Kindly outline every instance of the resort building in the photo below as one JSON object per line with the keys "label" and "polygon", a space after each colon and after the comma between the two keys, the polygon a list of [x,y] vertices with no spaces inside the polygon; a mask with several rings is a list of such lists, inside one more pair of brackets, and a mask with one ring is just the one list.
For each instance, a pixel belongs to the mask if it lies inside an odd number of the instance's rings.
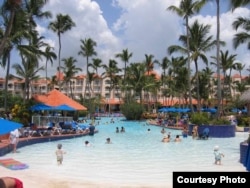
{"label": "resort building", "polygon": [[[62,82],[61,86],[60,91],[66,95],[77,100],[84,96],[86,98],[101,97],[104,104],[118,105],[122,103],[122,99],[125,95],[119,86],[115,86],[115,88],[110,91],[110,85],[111,83],[110,78],[95,75],[92,83],[86,82],[86,75],[78,75],[72,78],[71,78],[69,82],[63,82],[64,78],[63,75],[56,74],[58,75],[54,76]],[[233,98],[240,95],[243,92],[238,89],[237,85],[241,84],[245,84],[245,89],[250,88],[249,77],[245,76],[241,76],[238,74],[234,74],[231,78],[230,84],[231,86],[230,88],[228,84],[224,84],[224,77],[220,76],[222,88],[225,95],[230,93]],[[160,89],[157,93],[143,92],[143,102],[151,104],[160,103],[165,106],[170,106],[176,104],[184,103],[184,99],[174,98],[169,99],[163,96],[163,91],[164,89],[162,85]],[[59,89],[59,86],[55,84],[50,80],[46,80],[44,77],[32,82],[31,81],[29,91],[30,97],[35,94],[45,94],[54,89]],[[14,77],[8,80],[8,91],[13,95],[24,96],[24,81]],[[217,75],[213,75],[213,76],[210,80],[211,87],[209,93],[209,98],[216,98],[217,94]],[[4,91],[5,87],[5,79],[0,77],[0,90]],[[160,80],[160,75],[154,72],[156,79]]]}

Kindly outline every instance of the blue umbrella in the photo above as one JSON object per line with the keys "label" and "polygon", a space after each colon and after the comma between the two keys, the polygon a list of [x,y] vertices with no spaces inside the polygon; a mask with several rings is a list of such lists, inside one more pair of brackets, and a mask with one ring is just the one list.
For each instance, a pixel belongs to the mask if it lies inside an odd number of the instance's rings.
{"label": "blue umbrella", "polygon": [[73,111],[77,110],[73,108],[72,107],[65,104],[61,105],[57,106],[51,108],[54,110],[58,110],[67,111]]}
{"label": "blue umbrella", "polygon": [[181,112],[186,113],[191,111],[191,109],[189,108],[179,108],[178,107],[177,112]]}
{"label": "blue umbrella", "polygon": [[215,108],[202,108],[202,111],[205,112],[216,113],[217,111],[217,109]]}
{"label": "blue umbrella", "polygon": [[31,111],[37,111],[48,110],[52,110],[52,107],[41,103],[37,104],[31,107],[30,108]]}
{"label": "blue umbrella", "polygon": [[168,108],[164,107],[158,110],[160,112],[168,112]]}
{"label": "blue umbrella", "polygon": [[16,129],[18,129],[22,127],[23,125],[19,123],[12,121],[4,119],[1,118],[0,121],[0,135],[3,135],[8,133]]}
{"label": "blue umbrella", "polygon": [[168,112],[177,112],[177,109],[174,107],[170,107],[169,109],[168,107]]}

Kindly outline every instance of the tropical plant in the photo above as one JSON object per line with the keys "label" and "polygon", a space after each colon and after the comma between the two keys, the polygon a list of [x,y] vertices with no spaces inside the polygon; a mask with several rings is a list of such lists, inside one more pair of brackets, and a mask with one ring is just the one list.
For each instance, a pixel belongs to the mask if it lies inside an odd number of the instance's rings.
{"label": "tropical plant", "polygon": [[[45,59],[46,57],[45,69],[45,73],[46,83],[47,83],[47,79],[48,79],[47,73],[48,67],[48,62],[52,63],[50,64],[53,65],[53,59],[54,61],[57,57],[56,54],[52,51],[53,49],[52,47],[48,45],[45,50],[44,53]],[[46,85],[46,90],[48,93],[48,89],[47,84]]]}
{"label": "tropical plant", "polygon": [[194,0],[181,0],[179,7],[173,6],[168,7],[167,9],[176,13],[180,16],[185,20],[186,33],[187,39],[186,43],[187,45],[187,50],[188,62],[187,60],[188,66],[187,65],[188,71],[187,77],[188,83],[188,87],[189,93],[188,91],[189,99],[189,103],[192,113],[193,111],[192,100],[191,85],[191,81],[190,70],[191,70],[190,66],[191,62],[190,55],[190,49],[189,32],[189,28],[188,30],[189,24],[189,18],[196,13],[198,13],[204,5],[206,2],[206,0],[192,1]]}
{"label": "tropical plant", "polygon": [[[55,21],[49,23],[49,24],[48,28],[52,30],[53,32],[57,33],[59,43],[58,56],[58,70],[60,76],[61,73],[60,71],[61,63],[61,35],[67,31],[73,29],[71,28],[77,25],[73,22],[73,21],[69,15],[67,15],[57,14],[56,19]],[[59,76],[59,86],[59,90],[61,90],[61,77]]]}
{"label": "tropical plant", "polygon": [[81,49],[78,53],[78,55],[83,55],[81,56],[86,57],[86,77],[87,75],[85,90],[83,98],[85,98],[86,94],[87,88],[89,88],[90,84],[89,83],[89,58],[93,56],[96,56],[97,55],[97,51],[96,53],[95,48],[97,44],[95,41],[90,38],[85,38],[87,39],[82,40],[84,39],[79,40],[81,41],[80,49]]}
{"label": "tropical plant", "polygon": [[128,50],[129,49],[125,49],[121,52],[123,53],[120,53],[116,54],[116,57],[120,58],[124,63],[124,81],[126,77],[127,62],[128,64],[130,59],[133,55],[133,53],[129,53]]}
{"label": "tropical plant", "polygon": [[[208,60],[206,56],[206,52],[212,49],[216,45],[216,41],[212,39],[214,38],[211,36],[213,35],[207,36],[209,32],[211,26],[207,25],[199,24],[197,20],[189,27],[190,39],[189,38],[190,43],[190,56],[191,60],[193,60],[195,64],[195,68],[196,86],[196,98],[198,102],[198,104],[197,108],[200,109],[201,105],[200,93],[199,88],[200,85],[199,80],[198,59],[201,59],[206,65],[208,64]],[[172,54],[173,52],[177,52],[188,53],[187,48],[187,36],[185,35],[181,35],[179,39],[184,45],[184,48],[183,46],[173,45],[168,48],[169,53]]]}
{"label": "tropical plant", "polygon": [[6,43],[8,42],[8,39],[11,33],[15,17],[16,13],[20,8],[21,4],[21,0],[15,0],[9,1],[11,0],[5,0],[3,4],[3,10],[7,12],[7,11],[10,12],[7,19],[8,21],[6,25],[6,28],[2,37],[0,41],[0,58],[3,55],[5,47],[6,47]]}
{"label": "tropical plant", "polygon": [[144,109],[142,105],[136,102],[129,102],[131,103],[122,104],[121,106],[121,110],[122,114],[126,117],[127,120],[140,120],[144,111]]}
{"label": "tropical plant", "polygon": [[72,87],[71,79],[80,71],[82,71],[82,69],[77,67],[76,66],[75,64],[77,61],[75,58],[71,56],[72,57],[67,58],[63,58],[62,60],[64,63],[64,67],[61,68],[64,70],[64,76],[65,74],[64,80],[69,86],[71,98],[73,99],[74,98],[73,94]]}

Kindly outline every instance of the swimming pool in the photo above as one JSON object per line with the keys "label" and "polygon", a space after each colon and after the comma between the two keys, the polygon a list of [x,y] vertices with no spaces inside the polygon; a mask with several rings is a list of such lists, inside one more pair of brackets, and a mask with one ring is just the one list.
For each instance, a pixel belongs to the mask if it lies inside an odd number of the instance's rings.
{"label": "swimming pool", "polygon": [[[178,143],[173,142],[167,143],[162,143],[161,140],[163,136],[160,127],[146,125],[146,122],[130,121],[124,121],[124,118],[114,118],[115,123],[110,123],[110,118],[102,118],[96,128],[100,131],[93,136],[88,136],[33,145],[19,148],[20,153],[14,155],[16,159],[28,164],[30,169],[37,169],[41,174],[60,179],[70,180],[74,182],[89,182],[95,184],[108,184],[114,187],[171,187],[172,183],[172,171],[246,171],[245,167],[239,162],[240,156],[239,146],[241,142],[247,139],[249,133],[236,133],[236,137],[230,138],[211,138],[208,140],[194,140],[190,137],[186,138],[182,138],[182,142]],[[63,148],[66,152],[62,166],[57,166],[55,151],[58,143],[63,143]],[[222,161],[222,165],[214,165],[214,160],[213,149],[215,145],[219,145],[220,149],[225,155]],[[171,132],[172,138],[181,133],[179,130],[167,130],[167,132]],[[116,133],[116,127],[120,127],[124,126],[126,133]],[[87,139],[93,146],[85,148],[84,143]],[[107,137],[111,138],[112,144],[105,144]],[[4,157],[14,157],[11,153]]]}

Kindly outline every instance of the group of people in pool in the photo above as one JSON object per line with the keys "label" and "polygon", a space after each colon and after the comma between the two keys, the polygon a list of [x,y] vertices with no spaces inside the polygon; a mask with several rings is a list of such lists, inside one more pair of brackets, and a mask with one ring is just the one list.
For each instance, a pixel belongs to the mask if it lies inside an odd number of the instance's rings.
{"label": "group of people in pool", "polygon": [[[162,135],[163,133],[164,135],[164,136],[161,141],[165,143],[172,141],[171,140],[171,132],[167,132],[169,133],[166,135],[165,134],[166,132],[164,128],[161,130]],[[173,141],[176,142],[181,142],[181,140],[180,135],[176,135],[176,136]]]}
{"label": "group of people in pool", "polygon": [[[162,140],[162,142],[170,142],[171,138],[170,133],[169,131],[168,135],[164,135],[166,134],[166,131],[164,127],[163,127],[161,131],[161,132],[164,136]],[[198,126],[195,125],[193,128],[192,133],[192,137],[193,139],[197,139],[199,137],[198,130]],[[187,127],[184,127],[182,131],[182,134],[181,134],[183,138],[187,138],[188,136],[188,131]],[[181,140],[180,135],[176,135],[176,136],[174,140],[176,142],[180,142]]]}
{"label": "group of people in pool", "polygon": [[119,127],[116,127],[116,133],[120,133],[118,132],[123,133],[125,132],[125,127],[124,129],[123,125],[119,131]]}

